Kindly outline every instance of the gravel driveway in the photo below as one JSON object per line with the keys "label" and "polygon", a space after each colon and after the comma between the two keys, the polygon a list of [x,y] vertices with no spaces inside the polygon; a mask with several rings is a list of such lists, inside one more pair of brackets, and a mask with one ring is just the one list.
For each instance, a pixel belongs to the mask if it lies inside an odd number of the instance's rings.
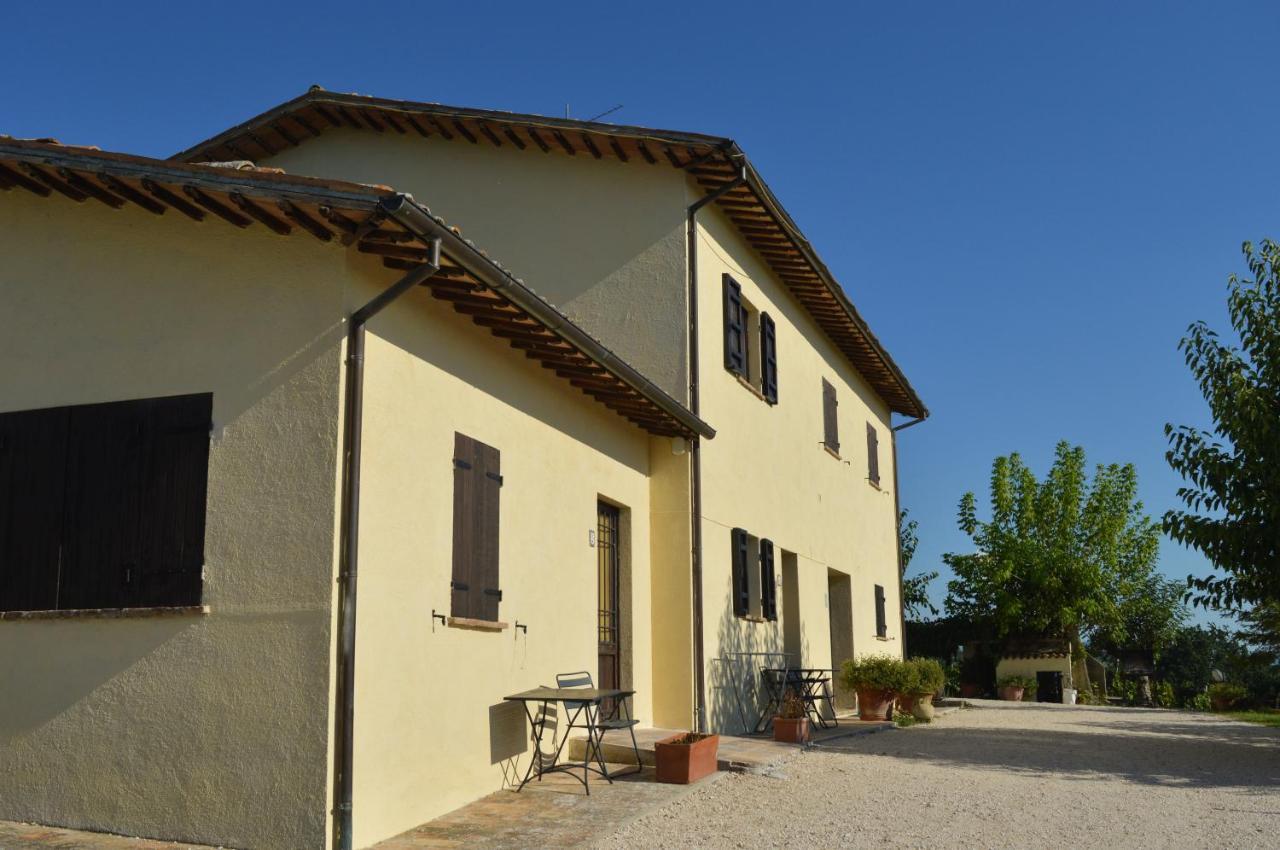
{"label": "gravel driveway", "polygon": [[835,741],[795,756],[769,775],[733,774],[627,826],[598,846],[608,848],[701,846],[714,848],[797,847],[1138,847],[1171,848],[1280,847],[1280,730],[1173,711],[984,702],[980,707],[952,713],[928,725]]}

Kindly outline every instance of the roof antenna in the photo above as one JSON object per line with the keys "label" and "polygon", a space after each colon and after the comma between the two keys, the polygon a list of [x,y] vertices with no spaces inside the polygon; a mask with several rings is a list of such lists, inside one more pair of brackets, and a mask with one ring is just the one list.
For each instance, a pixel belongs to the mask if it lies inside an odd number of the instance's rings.
{"label": "roof antenna", "polygon": [[611,114],[623,108],[624,104],[619,104],[587,120],[590,122],[596,121],[603,117]]}

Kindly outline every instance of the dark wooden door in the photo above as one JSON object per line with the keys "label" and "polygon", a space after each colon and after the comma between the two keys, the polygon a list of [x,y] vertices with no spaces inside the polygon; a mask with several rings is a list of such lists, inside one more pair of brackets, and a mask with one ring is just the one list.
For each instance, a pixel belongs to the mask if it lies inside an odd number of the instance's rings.
{"label": "dark wooden door", "polygon": [[599,655],[598,686],[603,689],[621,688],[620,663],[621,609],[620,596],[619,508],[600,502],[598,508],[597,550],[598,566],[598,651]]}

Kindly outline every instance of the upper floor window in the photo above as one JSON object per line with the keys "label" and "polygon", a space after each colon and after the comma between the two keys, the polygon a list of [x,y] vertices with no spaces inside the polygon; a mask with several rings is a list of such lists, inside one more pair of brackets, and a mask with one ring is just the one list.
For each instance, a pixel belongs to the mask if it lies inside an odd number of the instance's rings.
{"label": "upper floor window", "polygon": [[195,606],[201,601],[209,442],[213,395],[193,395],[0,413],[0,611],[14,611]]}
{"label": "upper floor window", "polygon": [[839,455],[840,445],[839,440],[837,411],[838,405],[835,387],[825,379],[822,379],[823,420],[824,432],[823,445],[834,454]]}
{"label": "upper floor window", "polygon": [[777,404],[778,394],[776,327],[772,317],[755,309],[742,294],[740,284],[726,273],[723,277],[724,335],[724,350],[725,368],[750,385],[770,404]]}
{"label": "upper floor window", "polygon": [[878,432],[874,425],[868,421],[867,426],[868,477],[871,483],[878,487],[880,482],[878,438]]}

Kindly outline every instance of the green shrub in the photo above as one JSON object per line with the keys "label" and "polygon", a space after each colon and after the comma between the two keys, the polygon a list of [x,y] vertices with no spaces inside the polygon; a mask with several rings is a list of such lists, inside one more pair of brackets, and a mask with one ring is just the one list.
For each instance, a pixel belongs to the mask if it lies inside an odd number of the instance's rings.
{"label": "green shrub", "polygon": [[913,714],[899,711],[894,713],[894,722],[899,727],[907,727],[915,725],[919,720]]}
{"label": "green shrub", "polygon": [[1206,712],[1211,710],[1211,702],[1208,694],[1204,692],[1200,692],[1188,698],[1184,701],[1183,708],[1189,710]]}
{"label": "green shrub", "polygon": [[1241,685],[1229,682],[1218,682],[1210,685],[1208,689],[1208,697],[1211,703],[1218,703],[1227,708],[1232,707],[1241,702],[1248,696],[1247,690]]}
{"label": "green shrub", "polygon": [[859,659],[845,661],[842,670],[842,681],[850,690],[879,690],[903,693],[914,684],[915,675],[905,662],[889,656],[879,655],[871,655]]}
{"label": "green shrub", "polygon": [[1171,708],[1176,707],[1176,700],[1174,690],[1172,684],[1166,681],[1162,681],[1155,684],[1153,688],[1153,700],[1156,706],[1160,707]]}
{"label": "green shrub", "polygon": [[938,692],[943,686],[945,682],[945,672],[942,664],[937,660],[930,658],[916,658],[906,662],[914,671],[915,681],[911,683],[915,689],[914,693],[924,693],[933,694]]}

